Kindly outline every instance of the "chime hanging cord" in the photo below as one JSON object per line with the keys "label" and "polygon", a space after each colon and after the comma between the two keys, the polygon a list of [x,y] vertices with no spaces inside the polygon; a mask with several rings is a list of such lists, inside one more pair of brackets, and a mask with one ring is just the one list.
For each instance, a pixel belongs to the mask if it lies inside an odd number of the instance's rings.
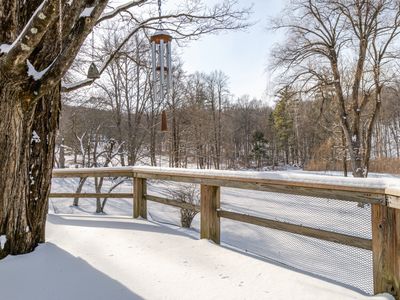
{"label": "chime hanging cord", "polygon": [[158,19],[159,24],[159,28],[160,30],[162,26],[161,17],[162,13],[161,8],[161,0],[158,0],[158,7],[159,21]]}
{"label": "chime hanging cord", "polygon": [[94,61],[94,28],[92,29],[91,38],[91,50],[92,64]]}

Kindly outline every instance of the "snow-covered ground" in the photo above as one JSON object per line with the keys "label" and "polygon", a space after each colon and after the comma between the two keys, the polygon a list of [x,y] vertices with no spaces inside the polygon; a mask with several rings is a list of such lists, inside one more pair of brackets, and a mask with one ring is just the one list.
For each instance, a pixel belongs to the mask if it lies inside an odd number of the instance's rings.
{"label": "snow-covered ground", "polygon": [[[307,273],[351,288],[362,293],[371,294],[373,289],[372,280],[372,255],[371,251],[350,247],[306,237],[228,220],[222,218],[221,233],[222,243],[229,247],[253,254],[260,258],[269,259]],[[276,220],[313,227],[371,239],[370,208],[367,204],[364,208],[357,207],[357,203],[310,197],[227,188],[222,188],[221,200],[223,209],[240,212]],[[50,199],[50,211],[55,214],[94,215],[95,207],[95,199],[81,199],[79,207],[71,207],[72,199]],[[149,219],[158,222],[179,228],[180,222],[179,209],[151,202],[148,202]],[[105,211],[107,215],[124,216],[132,216],[132,199],[109,199]],[[178,188],[180,184],[171,182],[149,181],[148,190],[151,195],[168,196],[169,190]],[[53,191],[73,192],[78,183],[75,178],[53,179]],[[287,178],[306,177],[311,173],[292,169],[290,172],[273,172],[272,175]],[[191,230],[186,232],[197,239],[199,235],[199,216],[195,217]],[[132,187],[129,180],[113,192],[132,192]],[[88,179],[83,191],[94,192],[94,180]],[[112,182],[106,182],[103,190],[107,191]],[[330,173],[327,175],[340,175],[337,173]],[[373,175],[371,177],[389,177]]]}
{"label": "snow-covered ground", "polygon": [[[313,275],[322,277],[353,288],[364,293],[372,293],[372,255],[371,251],[350,247],[243,223],[222,219],[221,224],[221,239],[224,245],[257,255],[259,257],[273,260]],[[221,207],[226,210],[234,211],[296,224],[300,224],[313,227],[367,238],[371,238],[370,207],[359,208],[356,203],[309,197],[288,195],[228,188],[221,188]],[[71,207],[72,199],[50,199],[50,211],[60,214],[94,215],[95,207],[95,199],[81,199],[79,208]],[[179,209],[148,201],[148,208],[149,219],[179,228],[180,224],[180,218]],[[110,199],[104,211],[109,215],[132,216],[132,199]],[[148,192],[155,195],[168,197],[168,190],[179,187],[178,183],[155,181],[150,181],[148,185]],[[54,179],[53,184],[54,191],[72,191],[71,187],[76,186],[78,181],[72,179]],[[188,231],[193,237],[199,238],[199,214],[193,220],[192,229]],[[131,185],[127,184],[118,188],[118,192],[128,192],[132,190]],[[93,182],[89,181],[85,191],[93,191]]]}
{"label": "snow-covered ground", "polygon": [[[40,276],[49,277],[45,289],[34,291],[43,295],[37,299],[133,299],[142,297],[148,299],[362,299],[372,292],[372,252],[356,248],[224,219],[221,223],[222,248],[199,239],[199,215],[195,217],[191,230],[180,229],[179,209],[148,201],[148,221],[131,220],[132,199],[109,199],[105,208],[105,215],[95,215],[95,199],[80,199],[79,207],[71,206],[73,199],[50,199],[49,207],[48,238],[49,242],[30,255],[7,258],[0,263],[0,295],[12,292],[6,283],[15,279],[14,275],[1,275],[3,270],[14,269],[25,274],[27,283],[33,286]],[[370,207],[359,208],[356,203],[310,197],[227,188],[222,188],[221,205],[224,209],[337,232],[371,239]],[[170,190],[178,189],[181,184],[162,181],[148,181],[148,190],[150,194],[169,197]],[[53,179],[52,192],[74,192],[79,182],[73,178]],[[112,192],[132,192],[131,180],[127,181]],[[292,169],[290,172],[277,172],[284,177],[300,177],[292,173],[311,174]],[[82,191],[94,192],[94,179],[88,179]],[[106,192],[113,183],[106,180],[102,190]],[[0,297],[0,299],[23,299],[26,291],[22,289],[20,298]],[[31,273],[26,270],[40,270],[40,275]],[[340,175],[335,172],[326,175]],[[382,296],[377,299],[388,299]]]}
{"label": "snow-covered ground", "polygon": [[[30,254],[19,256],[9,256],[0,262],[0,299],[15,300],[37,299],[80,300],[94,299],[98,300],[169,299],[342,299],[365,299],[370,298],[355,291],[322,279],[299,272],[285,266],[206,241],[192,238],[186,231],[171,228],[162,224],[144,220],[134,220],[128,217],[58,215],[50,214],[48,218],[47,235],[48,242]],[[394,299],[388,295],[377,295],[373,299]]]}

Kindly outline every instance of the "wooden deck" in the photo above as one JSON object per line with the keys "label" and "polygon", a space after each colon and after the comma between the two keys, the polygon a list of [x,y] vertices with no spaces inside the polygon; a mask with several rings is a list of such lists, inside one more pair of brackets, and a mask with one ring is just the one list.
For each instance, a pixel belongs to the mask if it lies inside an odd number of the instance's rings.
{"label": "wooden deck", "polygon": [[[98,194],[52,193],[49,197],[103,197],[114,198],[131,196],[133,200],[133,218],[147,218],[147,201],[153,201],[168,205],[200,211],[201,221],[200,237],[220,244],[220,218],[224,218],[297,234],[373,251],[374,289],[375,293],[388,292],[400,298],[400,183],[392,180],[349,178],[345,180],[337,177],[325,177],[309,175],[279,176],[279,173],[267,172],[237,172],[214,170],[201,170],[175,169],[151,167],[121,167],[117,168],[67,169],[58,169],[53,171],[53,176],[61,178],[70,177],[132,177],[134,189],[131,194],[102,193]],[[220,187],[229,187],[294,195],[298,195],[357,202],[371,205],[372,239],[367,239],[319,229],[267,219],[235,212],[225,211],[220,208]],[[200,207],[185,203],[180,203],[172,199],[162,198],[147,193],[146,184],[147,179],[193,183],[200,184],[201,194]]]}

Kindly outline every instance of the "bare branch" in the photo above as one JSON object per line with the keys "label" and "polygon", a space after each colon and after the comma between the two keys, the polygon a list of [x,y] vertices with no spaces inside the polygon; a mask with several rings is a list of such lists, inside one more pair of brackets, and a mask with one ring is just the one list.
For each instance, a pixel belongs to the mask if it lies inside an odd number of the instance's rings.
{"label": "bare branch", "polygon": [[[251,11],[250,8],[234,10],[235,1],[226,1],[221,4],[215,6],[209,10],[205,9],[201,12],[196,12],[197,7],[185,8],[188,12],[172,13],[161,16],[163,23],[164,29],[174,34],[174,40],[191,40],[196,39],[203,35],[228,30],[237,30],[249,27],[252,24],[246,21]],[[158,30],[158,23],[160,19],[158,16],[149,17],[142,20],[131,15],[132,20],[135,22],[135,26],[111,53],[100,68],[98,73],[102,74],[126,43],[140,30]],[[95,81],[91,79],[86,79],[75,83],[62,85],[62,92],[70,92],[92,84]],[[141,4],[142,0],[134,2]]]}
{"label": "bare branch", "polygon": [[111,11],[103,14],[97,21],[95,25],[97,25],[106,20],[112,19],[113,18],[122,12],[126,11],[131,8],[137,6],[139,6],[143,4],[149,0],[133,0],[135,1],[130,1],[121,5],[117,7]]}
{"label": "bare branch", "polygon": [[[49,27],[57,17],[56,10],[58,2],[57,0],[44,0],[40,6],[36,10],[16,40],[6,49],[3,48],[0,52],[0,68],[4,70],[11,70],[15,68],[20,69],[26,67],[25,62],[46,33]],[[1,53],[5,53],[2,58]]]}

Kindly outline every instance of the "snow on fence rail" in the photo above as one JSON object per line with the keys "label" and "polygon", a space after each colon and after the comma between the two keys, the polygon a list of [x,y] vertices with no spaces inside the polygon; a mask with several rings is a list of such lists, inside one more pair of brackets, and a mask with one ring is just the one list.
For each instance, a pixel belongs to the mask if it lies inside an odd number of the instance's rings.
{"label": "snow on fence rail", "polygon": [[[296,234],[363,249],[372,250],[374,293],[389,292],[399,299],[400,295],[400,180],[346,178],[326,176],[295,174],[283,174],[268,172],[239,172],[215,170],[199,170],[146,167],[120,167],[111,168],[54,169],[53,174],[54,178],[77,177],[132,177],[134,186],[132,193],[52,193],[50,197],[58,198],[73,197],[94,197],[123,198],[134,197],[133,218],[147,218],[147,200],[182,208],[191,208],[200,212],[200,234],[201,238],[209,239],[220,244],[220,218],[223,218]],[[220,187],[228,187],[286,194],[316,197],[371,204],[371,211],[372,239],[365,238],[259,217],[221,209],[220,202]],[[147,194],[146,179],[193,183],[200,184],[200,206]]]}

